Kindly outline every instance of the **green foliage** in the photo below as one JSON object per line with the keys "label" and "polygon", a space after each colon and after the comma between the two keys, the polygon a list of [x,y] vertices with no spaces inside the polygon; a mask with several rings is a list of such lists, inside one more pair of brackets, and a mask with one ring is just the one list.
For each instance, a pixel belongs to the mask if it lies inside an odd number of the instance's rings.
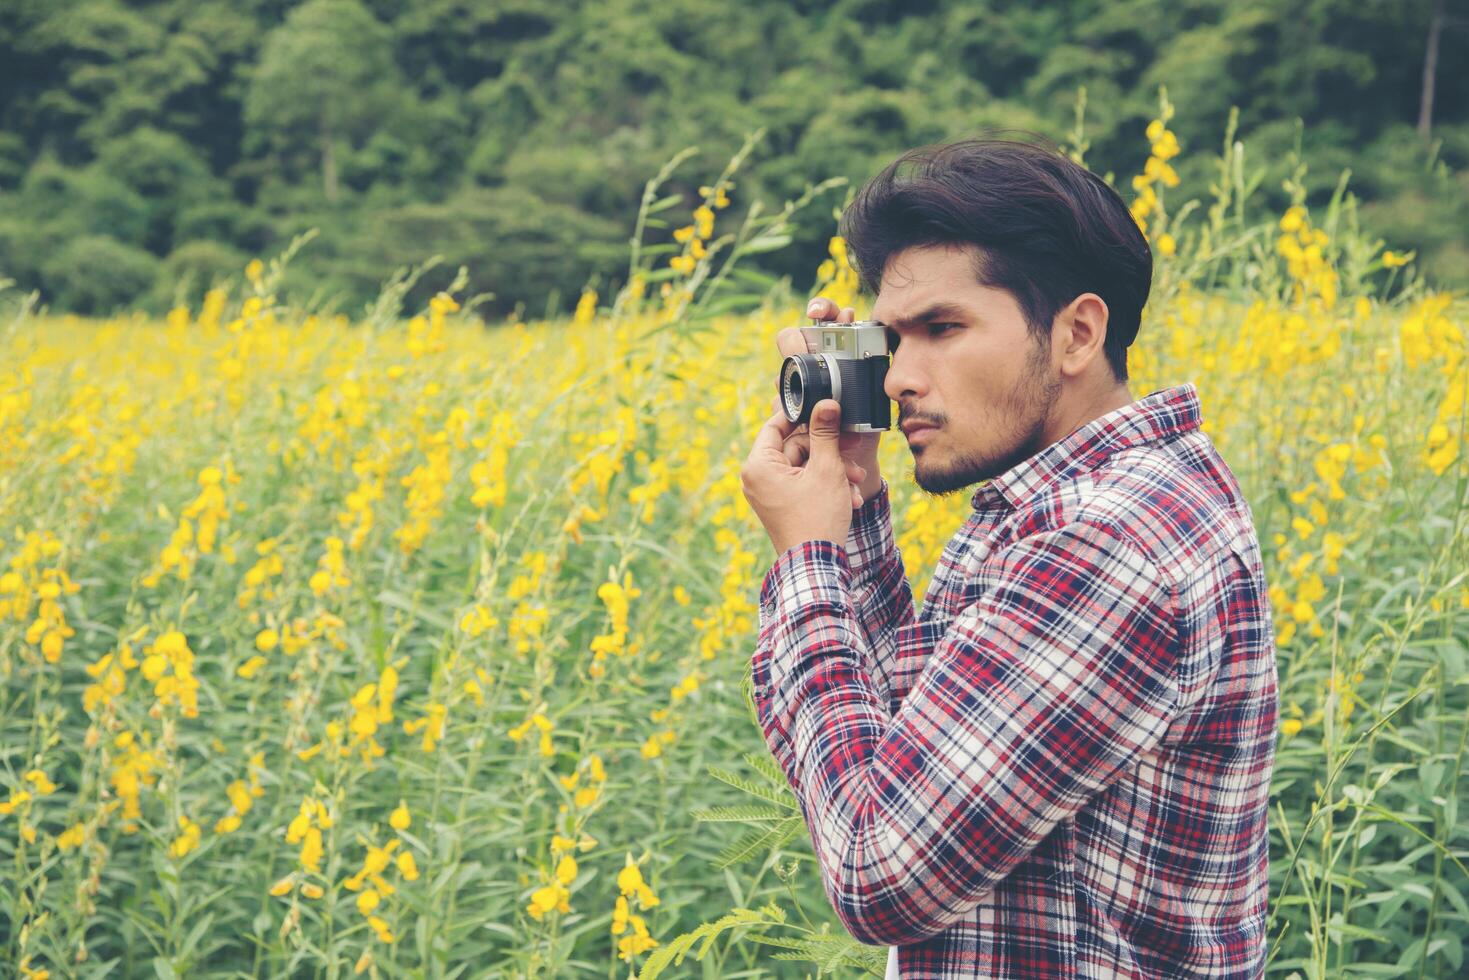
{"label": "green foliage", "polygon": [[230,279],[238,280],[249,257],[239,250],[227,244],[209,240],[197,240],[184,243],[174,250],[162,263],[156,282],[152,306],[156,308],[170,307],[182,303],[197,308],[207,290]]}
{"label": "green foliage", "polygon": [[244,104],[245,125],[263,136],[272,150],[287,158],[320,155],[324,196],[335,201],[338,191],[334,143],[339,137],[353,141],[367,134],[388,103],[387,95],[396,82],[389,30],[356,0],[310,0],[290,12],[284,24],[267,34]]}
{"label": "green foliage", "polygon": [[[355,296],[364,291],[374,293],[386,271],[423,260],[422,243],[432,242],[435,254],[443,255],[444,265],[426,275],[412,294],[409,305],[422,305],[434,292],[445,287],[457,267],[466,266],[473,284],[509,289],[513,295],[545,297],[553,292],[574,298],[591,272],[606,276],[616,270],[627,252],[624,232],[612,222],[564,204],[541,200],[531,192],[495,188],[464,191],[442,204],[417,203],[385,209],[366,216],[341,263],[354,277]],[[568,257],[580,254],[581,262],[571,262]]]}
{"label": "green foliage", "polygon": [[65,308],[88,314],[111,314],[152,288],[157,279],[160,261],[145,250],[103,235],[85,235],[68,241],[53,255],[44,260],[43,271],[55,291],[56,303]]}
{"label": "green foliage", "polygon": [[[538,310],[608,271],[607,243],[626,239],[645,177],[686,146],[699,146],[702,165],[727,158],[755,128],[768,134],[735,189],[735,205],[792,199],[826,177],[858,185],[904,148],[997,127],[1031,130],[1059,141],[1071,126],[1078,87],[1087,87],[1087,164],[1101,174],[1134,174],[1147,153],[1142,133],[1165,83],[1181,113],[1173,125],[1185,150],[1180,196],[1204,196],[1212,175],[1193,148],[1213,145],[1237,106],[1240,132],[1264,163],[1260,205],[1284,209],[1285,159],[1302,133],[1308,205],[1325,205],[1347,167],[1365,224],[1396,250],[1417,249],[1421,269],[1447,285],[1469,285],[1469,46],[1462,18],[1443,30],[1429,143],[1415,134],[1431,0],[1365,4],[1351,0],[1086,0],[1040,3],[1029,0],[841,0],[835,4],[759,2],[726,7],[714,18],[701,0],[615,0],[532,2],[281,0],[11,0],[0,23],[0,268],[56,306],[61,294],[37,258],[80,236],[103,234],[165,258],[188,241],[215,240],[248,255],[270,254],[307,226],[324,232],[297,265],[306,292],[357,310],[372,298],[388,271],[370,261],[419,262],[434,254],[467,256],[475,287],[497,294],[487,311]],[[758,257],[759,272],[804,283],[832,228],[824,206],[793,221],[790,245]],[[363,244],[386,227],[422,236]],[[490,244],[502,239],[531,241],[529,257]],[[454,209],[467,203],[475,229],[453,228]],[[668,189],[693,205],[696,187],[675,179]]]}

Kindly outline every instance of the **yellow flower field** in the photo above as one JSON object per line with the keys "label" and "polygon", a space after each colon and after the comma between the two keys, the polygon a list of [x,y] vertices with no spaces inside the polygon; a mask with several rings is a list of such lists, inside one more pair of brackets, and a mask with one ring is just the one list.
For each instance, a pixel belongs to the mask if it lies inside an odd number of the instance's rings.
{"label": "yellow flower field", "polygon": [[[738,471],[774,394],[777,330],[800,322],[805,297],[772,292],[756,312],[690,314],[733,244],[737,195],[727,170],[675,232],[673,250],[635,253],[630,285],[614,298],[587,293],[568,321],[483,323],[456,289],[407,317],[310,316],[276,298],[280,264],[253,263],[239,282],[159,321],[30,316],[0,326],[0,955],[25,977],[120,976],[451,976],[802,975],[823,957],[843,976],[880,975],[887,951],[847,940],[823,895],[794,803],[765,752],[745,691],[760,581],[774,555],[740,490]],[[1158,279],[1130,364],[1135,397],[1187,380],[1199,388],[1207,430],[1244,485],[1266,554],[1280,655],[1282,721],[1272,825],[1272,974],[1322,978],[1375,962],[1375,976],[1459,976],[1469,930],[1465,750],[1469,726],[1469,459],[1465,459],[1468,304],[1419,285],[1387,305],[1373,296],[1404,259],[1359,240],[1344,217],[1296,206],[1252,221],[1164,206],[1177,152],[1166,105],[1146,136],[1153,152],[1125,196],[1154,245]],[[907,447],[890,437],[882,449],[900,545],[916,594],[968,508],[967,494],[931,498],[912,485]],[[817,270],[822,294],[862,306],[839,238]]]}

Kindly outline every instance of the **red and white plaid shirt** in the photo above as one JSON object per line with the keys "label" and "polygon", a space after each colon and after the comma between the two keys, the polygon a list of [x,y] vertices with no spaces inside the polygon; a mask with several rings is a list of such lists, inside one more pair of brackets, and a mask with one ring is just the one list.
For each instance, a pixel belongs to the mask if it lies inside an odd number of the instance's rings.
{"label": "red and white plaid shirt", "polygon": [[800,801],[832,906],[851,934],[863,943],[895,945],[902,978],[1259,976],[1263,973],[1268,882],[1267,800],[1276,734],[1277,682],[1270,606],[1253,516],[1232,473],[1202,430],[1196,388],[1187,384],[1155,392],[1092,421],[974,492],[972,516],[947,544],[918,617],[891,528],[887,485],[856,512],[845,549],[830,541],[807,541],[778,555],[761,588],[759,641],[752,662],[756,710],[766,740]]}

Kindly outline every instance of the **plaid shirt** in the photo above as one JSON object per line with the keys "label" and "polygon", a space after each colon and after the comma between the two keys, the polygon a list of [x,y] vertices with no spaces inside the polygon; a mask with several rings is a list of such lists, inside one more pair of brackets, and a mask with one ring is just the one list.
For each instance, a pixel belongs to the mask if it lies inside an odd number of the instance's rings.
{"label": "plaid shirt", "polygon": [[847,543],[809,540],[780,554],[761,585],[759,639],[752,663],[755,707],[766,741],[800,802],[829,899],[850,933],[862,943],[894,945],[902,978],[1260,976],[1263,972],[1268,859],[1267,802],[1276,733],[1277,685],[1270,606],[1252,514],[1233,475],[1201,429],[1196,389],[1189,383],[1156,392],[1094,420],[975,491],[972,514],[946,546],[918,617],[894,540],[887,486],[855,512]]}

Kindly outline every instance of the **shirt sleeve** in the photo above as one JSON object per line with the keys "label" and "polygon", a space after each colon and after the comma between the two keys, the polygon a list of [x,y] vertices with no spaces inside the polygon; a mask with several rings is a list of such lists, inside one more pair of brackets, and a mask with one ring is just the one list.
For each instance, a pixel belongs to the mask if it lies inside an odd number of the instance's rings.
{"label": "shirt sleeve", "polygon": [[864,663],[872,677],[880,704],[886,707],[895,682],[894,668],[897,658],[895,631],[900,627],[915,622],[914,598],[894,536],[891,518],[889,485],[883,478],[879,491],[854,512],[846,543],[848,565],[851,573],[851,597],[858,626],[866,642]]}
{"label": "shirt sleeve", "polygon": [[1105,525],[1073,523],[1023,538],[992,554],[978,572],[979,597],[939,633],[921,675],[893,716],[884,711],[865,663],[847,553],[831,541],[806,541],[779,556],[762,591],[762,625],[753,668],[757,716],[768,744],[802,805],[828,896],[849,932],[862,943],[907,945],[941,932],[964,916],[1061,822],[1157,744],[1178,711],[1176,602],[1155,564]]}

